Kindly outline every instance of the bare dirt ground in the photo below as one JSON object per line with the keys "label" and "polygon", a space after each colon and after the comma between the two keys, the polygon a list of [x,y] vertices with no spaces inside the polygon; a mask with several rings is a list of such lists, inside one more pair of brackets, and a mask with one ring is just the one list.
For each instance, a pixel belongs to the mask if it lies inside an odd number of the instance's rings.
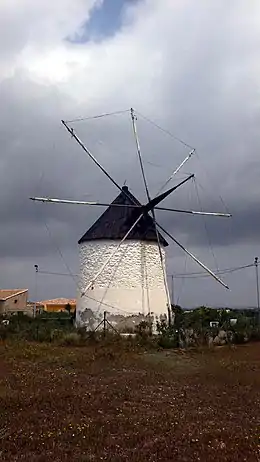
{"label": "bare dirt ground", "polygon": [[117,347],[79,347],[56,347],[52,345],[0,345],[0,460],[9,462],[16,461],[40,462],[57,461],[183,461],[231,461],[260,461],[260,343],[232,348],[219,348],[211,352],[161,352],[135,353],[123,352]]}

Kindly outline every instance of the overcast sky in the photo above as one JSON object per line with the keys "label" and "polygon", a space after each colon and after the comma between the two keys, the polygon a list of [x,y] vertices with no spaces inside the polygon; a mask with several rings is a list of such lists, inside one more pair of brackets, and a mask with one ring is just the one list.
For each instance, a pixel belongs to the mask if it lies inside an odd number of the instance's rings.
{"label": "overcast sky", "polygon": [[[75,297],[75,283],[71,277],[38,274],[36,291],[34,264],[38,264],[42,272],[77,273],[78,256],[77,241],[98,216],[102,209],[73,206],[32,203],[28,197],[43,195],[72,199],[110,201],[117,195],[117,190],[93,164],[61,125],[60,119],[68,120],[108,112],[134,108],[195,148],[197,153],[174,180],[182,180],[187,173],[195,173],[197,180],[186,185],[167,200],[166,204],[172,207],[225,212],[227,208],[233,215],[233,219],[192,217],[165,212],[158,213],[158,220],[211,269],[226,268],[249,264],[260,254],[259,241],[260,216],[259,212],[260,176],[259,150],[260,14],[259,0],[102,0],[0,0],[0,11],[0,279],[2,288],[29,287],[30,299],[66,296]],[[145,196],[136,156],[129,115],[125,114],[72,124],[74,128],[86,144],[121,185],[125,181],[140,200],[144,200]],[[211,278],[175,279],[175,300],[185,307],[202,304],[240,306],[256,304],[254,267],[224,276],[231,290],[227,291]],[[138,116],[138,129],[151,194],[155,194],[174,168],[185,158],[189,150]],[[201,270],[171,242],[167,250],[169,274],[187,273]]]}

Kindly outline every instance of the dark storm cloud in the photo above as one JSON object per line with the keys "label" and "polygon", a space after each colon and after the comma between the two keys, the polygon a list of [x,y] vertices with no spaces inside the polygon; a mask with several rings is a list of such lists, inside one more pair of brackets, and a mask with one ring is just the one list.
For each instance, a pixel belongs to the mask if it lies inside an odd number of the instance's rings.
{"label": "dark storm cloud", "polygon": [[208,247],[209,243],[215,246],[220,246],[225,247],[247,243],[253,245],[258,245],[259,241],[260,211],[258,203],[253,203],[243,208],[235,204],[232,210],[232,218],[209,217],[197,216],[183,216],[183,214],[172,213],[170,217],[170,211],[160,217],[160,223],[163,223],[166,229],[170,230],[174,236],[183,235],[189,236],[189,243],[197,247]]}
{"label": "dark storm cloud", "polygon": [[[46,222],[63,247],[72,247],[85,230],[102,211],[102,209],[33,203],[28,200],[32,196],[47,196],[91,200],[112,200],[118,192],[91,162],[61,126],[60,121],[63,111],[63,95],[52,89],[43,89],[35,84],[17,78],[2,83],[1,102],[8,109],[2,113],[1,121],[2,161],[0,212],[2,220],[0,246],[1,256],[22,256],[45,255],[52,252],[46,227]],[[208,245],[204,230],[205,222],[212,244],[227,246],[247,239],[254,242],[258,239],[258,223],[257,202],[252,196],[252,189],[257,195],[259,165],[252,160],[250,167],[243,175],[243,164],[234,164],[227,170],[224,156],[230,141],[225,129],[225,124],[220,121],[219,125],[224,127],[216,155],[222,161],[217,163],[216,182],[220,184],[218,190],[227,192],[227,204],[234,217],[229,224],[226,219],[195,217],[186,217],[181,214],[160,213],[160,222],[176,235],[190,234],[190,242],[195,245]],[[107,121],[102,124],[74,125],[79,135],[92,146],[99,159],[121,184],[126,178],[131,189],[144,202],[145,196],[142,181],[134,151],[133,138],[125,120]],[[139,118],[138,125],[147,175],[153,194],[173,169],[187,155],[188,150],[177,143],[168,139]],[[184,186],[170,197],[164,205],[199,210],[202,204],[205,211],[224,211],[221,202],[212,200],[215,192],[208,179],[209,196],[200,191],[201,204],[196,197],[196,189],[191,185]],[[197,176],[200,181],[201,163],[194,158],[184,169],[198,172]],[[203,151],[209,152],[215,148],[208,129]],[[256,137],[247,143],[247,153],[250,159],[254,158]],[[239,152],[240,137],[237,137],[237,144],[233,143],[233,151]],[[224,172],[228,171],[225,184],[221,183],[222,167]],[[195,119],[197,131],[201,130],[201,122]],[[95,136],[99,142],[95,145]],[[82,111],[79,105],[78,112]]]}
{"label": "dark storm cloud", "polygon": [[[79,147],[72,141],[60,123],[63,113],[59,111],[62,104],[63,95],[50,89],[44,89],[33,83],[14,78],[1,84],[1,107],[6,108],[1,114],[1,122],[0,137],[2,150],[0,180],[1,187],[0,208],[1,221],[0,236],[0,256],[28,256],[48,253],[48,239],[44,238],[46,234],[45,224],[49,225],[60,242],[69,246],[73,246],[81,235],[91,223],[97,214],[94,209],[60,205],[48,205],[30,202],[29,198],[35,196],[46,196],[87,200],[92,199],[105,198],[112,188],[107,184],[106,180],[81,152]],[[66,114],[66,104],[63,109]]]}

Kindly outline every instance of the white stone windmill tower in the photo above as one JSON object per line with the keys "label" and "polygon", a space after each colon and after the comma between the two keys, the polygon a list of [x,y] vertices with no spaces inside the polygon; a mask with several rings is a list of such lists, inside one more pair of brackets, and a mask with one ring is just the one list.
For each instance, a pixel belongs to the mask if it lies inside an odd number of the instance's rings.
{"label": "white stone windmill tower", "polygon": [[[140,220],[116,252],[119,243],[136,220],[135,210],[134,206],[139,202],[130,192],[127,186],[123,186],[122,191],[107,209],[83,236],[79,241],[79,247],[80,269],[77,308],[77,323],[86,322],[93,312],[98,320],[103,314],[104,310],[113,315],[126,316],[137,315],[140,320],[152,315],[159,316],[167,313],[167,296],[164,279],[165,267],[165,248],[168,244],[161,234],[159,235],[164,271],[162,270],[155,226],[151,217],[147,215]],[[114,254],[99,276],[87,290],[89,283],[101,269],[112,254]]]}
{"label": "white stone windmill tower", "polygon": [[[222,280],[187,249],[170,233],[157,222],[155,215],[156,209],[167,211],[192,214],[230,217],[230,214],[216,213],[174,209],[158,206],[162,201],[175,190],[195,176],[191,175],[175,186],[151,199],[142,162],[141,152],[136,129],[136,116],[131,108],[131,116],[138,157],[142,174],[147,197],[147,202],[144,206],[133,196],[126,186],[121,187],[104,168],[78,137],[75,132],[65,121],[61,121],[72,137],[120,192],[114,201],[110,204],[46,198],[31,198],[35,201],[74,204],[90,206],[103,206],[108,208],[82,237],[79,242],[80,268],[76,316],[77,326],[84,325],[95,329],[106,310],[113,317],[123,315],[125,319],[137,314],[140,318],[153,315],[158,316],[168,314],[168,319],[171,323],[170,297],[167,282],[165,263],[165,248],[168,244],[162,234],[179,246],[183,251],[223,286],[229,288]],[[173,172],[160,191],[161,192],[174,176],[189,159],[195,150],[193,149],[178,167]]]}

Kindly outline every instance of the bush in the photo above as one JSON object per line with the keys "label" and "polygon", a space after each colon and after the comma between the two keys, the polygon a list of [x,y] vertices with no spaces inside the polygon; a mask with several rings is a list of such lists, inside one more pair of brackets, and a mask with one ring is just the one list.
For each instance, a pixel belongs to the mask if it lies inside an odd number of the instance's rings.
{"label": "bush", "polygon": [[151,335],[151,323],[150,323],[146,321],[141,321],[136,327],[134,331],[139,337],[146,338],[150,335]]}
{"label": "bush", "polygon": [[163,335],[159,336],[158,341],[158,346],[164,349],[178,348],[179,346],[179,340],[176,334],[173,336],[167,335]]}
{"label": "bush", "polygon": [[233,343],[236,344],[241,344],[246,343],[245,332],[243,332],[235,331],[233,334]]}
{"label": "bush", "polygon": [[0,318],[0,339],[2,340],[6,340],[10,339],[19,341],[21,340],[43,342],[54,342],[61,338],[66,333],[75,331],[68,314],[69,313],[43,313],[43,315],[38,316],[35,318],[29,317],[23,314],[15,315],[9,317],[9,325],[4,325],[1,321],[4,320]]}
{"label": "bush", "polygon": [[251,337],[251,341],[260,341],[260,329],[257,325],[257,327],[254,327],[252,330]]}
{"label": "bush", "polygon": [[162,321],[158,321],[157,324],[157,330],[159,334],[158,340],[157,341],[159,347],[167,349],[172,348],[178,348],[179,346],[179,330],[175,328],[177,327],[175,326],[169,326],[166,320],[164,318]]}
{"label": "bush", "polygon": [[63,337],[64,335],[64,330],[60,329],[54,329],[50,331],[50,341],[53,342],[57,341]]}
{"label": "bush", "polygon": [[77,346],[80,344],[81,340],[81,336],[76,332],[71,332],[64,335],[63,336],[60,342],[61,345],[68,346]]}

